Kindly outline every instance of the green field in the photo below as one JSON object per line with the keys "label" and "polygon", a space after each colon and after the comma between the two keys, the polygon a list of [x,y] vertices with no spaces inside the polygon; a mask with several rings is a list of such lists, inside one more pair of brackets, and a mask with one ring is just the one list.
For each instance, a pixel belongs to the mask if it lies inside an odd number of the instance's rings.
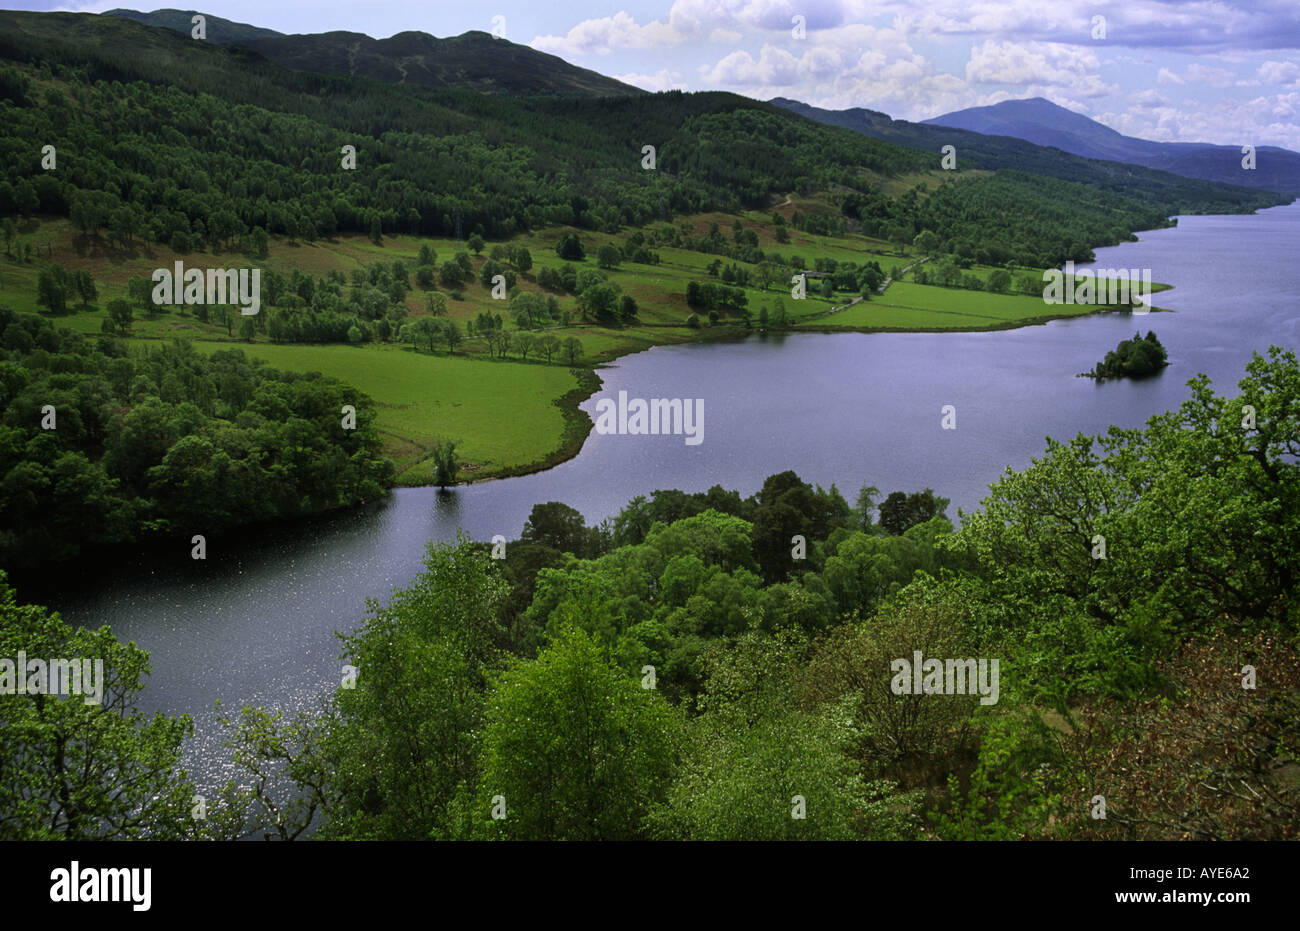
{"label": "green field", "polygon": [[[407,344],[373,342],[363,346],[272,344],[262,331],[249,342],[231,335],[225,322],[202,322],[189,308],[148,314],[138,309],[130,334],[133,341],[192,338],[203,351],[236,347],[285,371],[317,371],[356,386],[379,404],[379,427],[403,485],[430,481],[429,448],[436,438],[456,440],[464,479],[494,477],[541,469],[577,453],[589,422],[575,406],[596,384],[590,367],[651,346],[733,336],[747,331],[735,314],[711,324],[703,314],[697,329],[684,325],[693,312],[685,300],[689,281],[709,281],[708,266],[723,257],[672,247],[646,245],[660,256],[659,265],[624,263],[606,274],[638,303],[638,320],[624,327],[581,322],[574,295],[556,295],[575,322],[548,330],[563,339],[574,335],[582,345],[577,372],[565,364],[490,358],[482,339],[465,339],[454,356],[414,350]],[[127,297],[127,279],[182,261],[187,266],[260,267],[287,275],[296,269],[320,276],[334,269],[349,273],[370,263],[404,259],[413,274],[420,245],[428,242],[442,264],[468,248],[460,241],[389,234],[378,244],[363,236],[343,235],[310,243],[273,238],[269,257],[256,262],[236,252],[177,254],[166,246],[139,242],[123,250],[79,233],[67,219],[26,219],[19,229],[19,244],[33,244],[36,254],[30,261],[0,256],[0,305],[37,313],[36,280],[46,261],[91,272],[99,292],[94,306],[60,315],[55,322],[92,336],[100,333],[109,300]],[[857,295],[841,292],[828,300],[811,280],[806,300],[793,300],[788,280],[745,288],[753,321],[779,301],[795,329],[937,331],[1005,328],[1094,312],[1097,308],[1075,305],[1046,306],[1039,297],[927,286],[904,280],[894,282],[884,294],[831,314]],[[792,197],[768,210],[675,217],[671,224],[703,236],[714,222],[728,239],[736,220],[758,237],[759,248],[812,268],[818,259],[878,263],[886,273],[919,259],[913,248],[900,255],[889,243],[855,234],[833,237],[804,233],[787,225],[790,241],[778,244],[772,214],[828,212],[824,202]],[[475,279],[449,297],[449,316],[463,324],[484,311],[500,315],[513,326],[505,301],[494,300],[476,277],[494,242],[473,259]],[[563,266],[553,247],[569,229],[556,227],[515,237],[512,242],[529,248],[534,268],[518,277],[518,288],[541,292],[535,280],[540,268]],[[580,266],[594,269],[597,250],[606,243],[622,245],[631,231],[612,234],[577,229],[588,255]],[[423,315],[428,293],[416,285],[404,299],[411,320]],[[968,271],[985,280],[992,269],[975,265]],[[257,324],[265,329],[265,309]]]}
{"label": "green field", "polygon": [[[317,371],[349,383],[373,398],[378,405],[378,427],[385,440],[387,453],[398,463],[400,484],[422,484],[430,479],[430,463],[424,457],[435,438],[455,440],[463,478],[508,474],[546,463],[558,452],[565,425],[564,413],[554,401],[578,387],[578,380],[568,368],[558,365],[449,358],[396,347],[290,346],[253,343],[238,346],[251,357],[263,359],[275,367],[293,371]],[[231,346],[203,341],[195,344],[200,350],[213,351]]]}

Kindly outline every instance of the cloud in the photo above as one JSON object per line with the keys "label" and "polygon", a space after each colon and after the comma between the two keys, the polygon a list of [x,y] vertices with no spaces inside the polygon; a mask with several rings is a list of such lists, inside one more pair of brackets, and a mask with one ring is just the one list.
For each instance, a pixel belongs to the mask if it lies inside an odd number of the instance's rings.
{"label": "cloud", "polygon": [[[929,0],[921,11],[908,0],[887,0],[869,5],[877,14],[889,13],[909,36],[964,35],[975,37],[995,37],[1099,47],[1122,47],[1193,51],[1272,48],[1295,49],[1300,32],[1300,5],[1288,0],[1213,0],[1209,2],[1187,2],[1183,0],[1126,0],[1122,3],[1100,2],[1083,4],[1068,0]],[[1106,16],[1106,38],[1098,40],[1092,38],[1092,18],[1096,15]]]}
{"label": "cloud", "polygon": [[682,81],[679,73],[662,69],[652,74],[642,74],[632,73],[612,76],[617,80],[653,92],[672,90],[680,90],[684,91],[689,89],[686,83]]}
{"label": "cloud", "polygon": [[1129,96],[1134,106],[1145,109],[1150,109],[1167,106],[1167,101],[1159,93],[1152,89],[1148,89]]}
{"label": "cloud", "polygon": [[764,45],[757,61],[746,51],[740,50],[730,53],[702,74],[705,82],[713,85],[736,86],[784,87],[794,84],[800,75],[800,60],[789,52],[769,45]]}
{"label": "cloud", "polygon": [[1220,98],[1212,102],[1193,99],[1180,102],[1180,107],[1168,106],[1097,114],[1094,118],[1125,134],[1161,141],[1198,142],[1237,146],[1245,144],[1278,145],[1300,152],[1300,91],[1261,96],[1245,102]]}
{"label": "cloud", "polygon": [[640,26],[629,13],[621,11],[612,16],[586,20],[577,24],[564,36],[548,35],[536,37],[530,44],[534,49],[564,56],[605,55],[613,51],[677,45],[694,37],[694,31],[684,31],[676,26],[655,20]]}
{"label": "cloud", "polygon": [[1055,43],[1021,43],[986,40],[981,44],[973,47],[965,71],[967,81],[973,84],[1037,85],[1066,88],[1074,95],[1087,98],[1113,93],[1117,88],[1102,81],[1098,73],[1100,64],[1095,53],[1090,49]]}
{"label": "cloud", "polygon": [[1257,74],[1263,83],[1284,86],[1295,86],[1300,83],[1300,66],[1291,61],[1280,62],[1271,60],[1263,62],[1258,68]]}

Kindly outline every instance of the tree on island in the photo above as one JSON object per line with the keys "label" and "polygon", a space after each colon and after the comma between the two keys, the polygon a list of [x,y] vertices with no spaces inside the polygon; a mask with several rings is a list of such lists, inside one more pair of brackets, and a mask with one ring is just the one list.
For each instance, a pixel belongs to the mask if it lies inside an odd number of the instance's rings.
{"label": "tree on island", "polygon": [[1148,332],[1145,338],[1136,332],[1133,339],[1121,341],[1115,350],[1108,352],[1104,360],[1098,363],[1091,374],[1095,378],[1120,377],[1140,377],[1153,374],[1168,365],[1167,352],[1152,330]]}

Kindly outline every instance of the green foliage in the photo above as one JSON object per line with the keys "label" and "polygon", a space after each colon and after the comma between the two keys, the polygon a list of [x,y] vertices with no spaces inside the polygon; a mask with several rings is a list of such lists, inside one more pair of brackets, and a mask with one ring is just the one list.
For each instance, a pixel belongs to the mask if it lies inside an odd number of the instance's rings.
{"label": "green foliage", "polygon": [[[45,320],[0,309],[2,331],[28,333],[32,347],[7,350],[9,375],[0,405],[0,562],[13,568],[72,559],[84,546],[115,545],[159,534],[216,534],[251,522],[308,514],[379,496],[392,479],[392,463],[379,457],[380,444],[369,399],[331,379],[278,372],[233,350],[202,356],[186,341],[128,356],[114,340],[91,341],[68,330],[57,331]],[[353,404],[359,413],[357,430],[339,430],[342,405]],[[58,429],[42,430],[42,407],[55,406]]]}
{"label": "green foliage", "polygon": [[[572,628],[562,631],[535,660],[515,662],[496,681],[488,701],[475,823],[477,836],[547,840],[615,840],[641,837],[646,812],[663,797],[674,767],[677,716],[658,694],[618,669],[601,646],[586,633]],[[503,799],[506,817],[493,820],[488,813]]]}
{"label": "green foliage", "polygon": [[1156,373],[1168,364],[1166,350],[1156,337],[1154,331],[1149,331],[1145,337],[1135,333],[1133,340],[1122,340],[1114,351],[1108,352],[1104,360],[1096,365],[1093,373],[1096,378],[1119,377],[1140,377]]}
{"label": "green foliage", "polygon": [[581,261],[585,259],[585,250],[578,236],[572,233],[567,233],[557,241],[556,252],[559,257],[567,261]]}
{"label": "green foliage", "polygon": [[149,670],[148,654],[133,643],[121,644],[108,627],[75,628],[44,607],[20,604],[0,571],[0,653],[11,665],[22,651],[31,659],[101,662],[103,678],[80,679],[84,690],[94,682],[101,691],[98,704],[78,694],[0,694],[0,840],[184,839],[188,834],[196,792],[180,767],[181,743],[193,732],[190,716],[148,715],[134,707]]}
{"label": "green foliage", "polygon": [[433,464],[433,473],[434,483],[442,488],[455,483],[459,466],[455,451],[455,442],[448,440],[435,442],[430,454]]}
{"label": "green foliage", "polygon": [[879,526],[888,533],[898,535],[912,527],[926,522],[937,516],[943,518],[950,499],[935,496],[932,489],[927,488],[923,492],[908,494],[901,492],[892,492],[879,506]]}
{"label": "green foliage", "polygon": [[462,536],[453,544],[429,544],[421,573],[385,605],[369,604],[370,617],[357,633],[342,636],[344,660],[358,670],[354,688],[337,689],[334,709],[323,720],[320,754],[330,760],[320,799],[327,804],[329,816],[321,834],[327,838],[447,839],[464,835],[464,800],[479,774],[475,733],[483,724],[489,671],[495,666],[502,632],[497,612],[506,590],[492,562],[481,548]]}
{"label": "green foliage", "polygon": [[700,700],[705,711],[690,722],[684,761],[665,802],[652,816],[655,834],[662,838],[708,840],[799,840],[900,839],[917,836],[910,810],[917,800],[896,797],[893,784],[883,780],[864,781],[845,752],[856,742],[855,728],[846,706],[829,707],[812,714],[793,708],[785,677],[790,666],[797,662],[799,647],[797,639],[749,633],[728,649],[710,649],[707,690]]}

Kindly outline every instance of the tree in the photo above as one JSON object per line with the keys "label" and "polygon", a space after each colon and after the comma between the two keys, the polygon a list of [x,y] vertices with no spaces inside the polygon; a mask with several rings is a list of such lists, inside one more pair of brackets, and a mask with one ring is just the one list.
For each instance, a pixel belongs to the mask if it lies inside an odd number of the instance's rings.
{"label": "tree", "polygon": [[155,308],[152,299],[153,282],[149,278],[142,276],[132,276],[127,283],[128,296],[140,309],[149,311]]}
{"label": "tree", "polygon": [[430,353],[434,348],[434,342],[440,337],[441,321],[435,318],[421,317],[414,321],[412,325],[413,335],[428,342]]}
{"label": "tree", "polygon": [[482,265],[479,276],[481,285],[485,288],[490,288],[494,285],[493,278],[498,275],[503,275],[504,268],[494,259],[488,259]]}
{"label": "tree", "polygon": [[935,496],[932,489],[927,488],[923,492],[908,494],[899,491],[893,492],[879,505],[880,525],[887,533],[898,535],[903,533],[911,527],[924,523],[937,516],[946,517],[945,511],[950,499]]}
{"label": "tree", "polygon": [[454,320],[448,320],[443,322],[441,329],[441,333],[442,337],[447,344],[449,353],[454,353],[455,348],[463,339],[462,332]]}
{"label": "tree", "polygon": [[545,300],[537,293],[520,290],[510,298],[509,303],[510,311],[518,327],[522,329],[532,329],[538,326],[543,322],[547,312]]}
{"label": "tree", "polygon": [[575,337],[569,337],[564,340],[563,347],[564,351],[568,358],[570,365],[575,365],[582,352],[582,343]]}
{"label": "tree", "polygon": [[442,284],[446,287],[453,289],[459,288],[463,284],[466,279],[466,273],[463,267],[458,263],[454,261],[447,261],[441,266],[439,274]]}
{"label": "tree", "polygon": [[876,509],[876,499],[881,492],[875,485],[861,487],[857,495],[854,511],[857,529],[867,532],[873,532],[875,528],[874,513]]}
{"label": "tree", "polygon": [[520,354],[522,359],[526,362],[528,353],[533,349],[535,342],[535,338],[533,334],[527,331],[521,331],[514,334],[514,347]]}
{"label": "tree", "polygon": [[621,289],[615,284],[608,282],[592,285],[579,293],[579,306],[585,316],[590,315],[598,320],[610,320],[614,318],[618,304],[618,298]]}
{"label": "tree", "polygon": [[567,261],[582,261],[585,257],[585,250],[578,236],[573,233],[567,233],[559,239],[556,246],[557,256]]}
{"label": "tree", "polygon": [[[309,752],[301,756],[295,777],[303,795],[320,801],[324,816],[319,835],[322,839],[450,839],[464,836],[469,794],[477,776],[475,734],[482,723],[488,676],[497,659],[503,634],[499,617],[508,590],[484,548],[462,534],[454,543],[428,543],[421,572],[382,606],[372,602],[365,625],[342,638],[345,661],[362,671],[353,688],[336,690],[331,707],[307,733]],[[276,744],[247,741],[249,759],[264,771],[273,760],[258,760],[256,751]]]}
{"label": "tree", "polygon": [[193,731],[191,718],[141,713],[135,705],[149,667],[148,654],[133,643],[121,644],[106,625],[93,629],[72,626],[44,607],[20,604],[0,572],[0,656],[15,658],[21,651],[34,658],[91,658],[102,663],[102,679],[92,671],[90,684],[99,691],[98,702],[88,702],[94,691],[84,695],[0,694],[0,773],[0,837],[11,840],[181,839],[186,837],[197,792],[181,770],[181,746]]}
{"label": "tree", "polygon": [[426,301],[426,313],[435,317],[445,317],[448,313],[448,302],[446,296],[439,292],[428,294]]}
{"label": "tree", "polygon": [[86,270],[76,270],[72,276],[72,281],[76,291],[85,307],[92,307],[97,297],[97,290],[91,275]]}
{"label": "tree", "polygon": [[624,294],[620,300],[619,309],[619,318],[625,322],[631,321],[636,318],[638,311],[638,307],[636,301],[630,295]]}
{"label": "tree", "polygon": [[[256,330],[252,317],[245,316],[240,325],[240,338],[246,341],[251,342],[255,336]],[[357,330],[357,340],[352,340],[352,330],[358,329],[354,325],[349,331],[348,335],[350,342],[360,342],[360,331]]]}
{"label": "tree", "polygon": [[433,464],[433,476],[435,484],[440,488],[445,488],[456,481],[459,465],[455,452],[455,443],[449,440],[435,442],[431,451],[431,457]]}
{"label": "tree", "polygon": [[678,718],[655,690],[645,689],[612,663],[607,652],[584,631],[569,627],[532,661],[516,662],[500,677],[488,699],[478,806],[486,814],[501,795],[506,799],[507,818],[478,820],[484,836],[546,840],[634,839],[643,835],[642,822],[652,806],[664,797],[674,766],[673,737]]}
{"label": "tree", "polygon": [[132,308],[129,302],[119,298],[109,302],[107,309],[108,317],[123,335],[129,330],[134,318]]}
{"label": "tree", "polygon": [[530,252],[526,246],[512,246],[509,255],[509,261],[521,272],[527,272],[533,267],[533,260]]}
{"label": "tree", "polygon": [[918,252],[925,255],[929,255],[933,254],[939,250],[942,244],[940,237],[933,230],[923,230],[915,236],[913,242]]}
{"label": "tree", "polygon": [[36,212],[39,206],[39,198],[30,181],[24,178],[15,185],[14,192],[14,206],[17,213],[21,216],[31,216]]}
{"label": "tree", "polygon": [[746,632],[725,650],[711,646],[700,659],[706,673],[706,694],[699,700],[704,712],[691,720],[685,734],[683,760],[663,805],[657,807],[649,818],[652,835],[664,839],[721,840],[848,840],[866,838],[882,840],[915,838],[918,832],[909,813],[918,799],[899,793],[885,780],[866,782],[845,750],[853,745],[857,730],[844,702],[829,702],[805,711],[790,687],[795,641],[788,636]]}
{"label": "tree", "polygon": [[437,256],[436,252],[428,242],[421,244],[418,254],[417,264],[420,266],[432,266],[436,264]]}
{"label": "tree", "polygon": [[1011,275],[1007,270],[999,268],[992,271],[989,276],[988,281],[988,287],[990,291],[1005,292],[1009,289],[1011,282]]}
{"label": "tree", "polygon": [[48,265],[39,272],[37,286],[37,303],[47,308],[51,313],[60,314],[66,310],[71,284],[70,277],[65,269],[60,265]]}
{"label": "tree", "polygon": [[552,334],[545,334],[537,340],[538,349],[546,356],[546,361],[550,363],[554,354],[560,351],[561,345],[559,338]]}
{"label": "tree", "polygon": [[605,244],[600,247],[597,254],[597,263],[600,268],[605,269],[612,269],[617,268],[621,261],[622,257],[620,250],[615,246],[611,244]]}
{"label": "tree", "polygon": [[560,553],[567,553],[583,558],[596,555],[591,544],[590,533],[581,512],[561,502],[553,501],[534,505],[521,533],[521,542],[549,547]]}
{"label": "tree", "polygon": [[474,233],[469,236],[466,242],[467,247],[477,255],[481,254],[485,247],[485,241],[481,235]]}

